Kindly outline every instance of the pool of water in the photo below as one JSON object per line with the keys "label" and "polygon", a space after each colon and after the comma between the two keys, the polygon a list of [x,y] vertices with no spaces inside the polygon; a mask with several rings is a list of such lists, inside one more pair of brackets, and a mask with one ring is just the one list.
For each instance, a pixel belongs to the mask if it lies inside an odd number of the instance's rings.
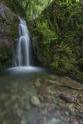
{"label": "pool of water", "polygon": [[[71,117],[70,111],[68,108],[68,104],[65,103],[65,101],[61,100],[59,96],[59,93],[64,93],[65,95],[67,94],[71,96],[78,94],[78,96],[82,96],[83,92],[78,90],[76,91],[74,90],[77,89],[82,89],[82,85],[81,85],[77,82],[73,80],[68,77],[59,76],[55,75],[48,75],[52,73],[48,69],[44,69],[39,67],[31,67],[33,66],[27,67],[21,67],[23,66],[19,67],[11,68],[5,70],[4,72],[0,74],[0,124],[44,124],[46,123],[51,124],[69,124],[71,119],[74,118],[75,118],[75,122],[78,123],[78,120],[72,115]],[[31,103],[33,95],[34,96],[36,97],[36,101],[38,100],[40,101],[38,106],[34,106],[35,99],[32,104],[32,101]],[[60,87],[60,85],[62,86],[63,84],[63,87]],[[73,89],[71,88],[74,87],[75,89]],[[65,114],[65,113],[69,113],[70,114]],[[72,124],[73,124],[73,120],[72,119]],[[75,104],[74,107],[72,108],[75,108]],[[83,107],[79,108],[82,109]]]}
{"label": "pool of water", "polygon": [[20,66],[18,67],[14,67],[6,69],[5,71],[0,74],[0,83],[3,82],[7,82],[5,83],[10,82],[14,81],[13,80],[15,81],[16,80],[19,82],[23,80],[26,80],[24,81],[28,80],[40,77],[44,78],[45,76],[46,78],[49,72],[48,70],[40,67],[28,66],[30,67]]}

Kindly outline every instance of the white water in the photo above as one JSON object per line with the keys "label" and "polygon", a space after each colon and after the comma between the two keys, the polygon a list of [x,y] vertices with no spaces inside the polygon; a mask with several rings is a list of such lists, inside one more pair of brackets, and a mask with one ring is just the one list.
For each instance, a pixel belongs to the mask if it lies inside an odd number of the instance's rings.
{"label": "white water", "polygon": [[16,55],[15,62],[15,66],[30,66],[30,37],[28,29],[27,30],[27,25],[25,20],[20,18],[19,29],[19,38],[17,42]]}
{"label": "white water", "polygon": [[41,74],[46,74],[47,72],[48,71],[40,67],[34,66],[33,67],[34,59],[34,58],[32,50],[32,44],[30,40],[30,37],[26,22],[24,19],[19,18],[20,21],[19,26],[19,37],[17,41],[15,53],[14,58],[14,66],[11,67],[5,70],[4,75],[6,74],[14,76],[12,75],[23,75],[27,74],[26,75],[28,74],[30,77],[30,75]]}

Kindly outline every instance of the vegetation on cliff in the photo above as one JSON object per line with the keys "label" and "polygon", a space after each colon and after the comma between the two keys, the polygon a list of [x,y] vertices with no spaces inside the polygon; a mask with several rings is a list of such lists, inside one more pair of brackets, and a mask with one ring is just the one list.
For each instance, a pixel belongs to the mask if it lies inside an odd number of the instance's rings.
{"label": "vegetation on cliff", "polygon": [[0,6],[0,70],[1,70],[8,67],[12,64],[13,52],[14,45],[15,39],[17,36],[17,34],[18,30],[17,32],[18,27],[17,29],[18,25],[18,21],[17,17],[5,4],[1,3]]}
{"label": "vegetation on cliff", "polygon": [[35,25],[34,23],[34,29],[32,26],[32,33],[34,42],[38,42],[35,44],[39,45],[36,47],[36,53],[40,62],[41,62],[43,66],[47,66],[52,67],[61,72],[72,73],[74,73],[78,75],[83,76],[83,72],[82,74],[83,68],[83,35],[82,37],[83,31],[83,24],[82,7],[79,1],[71,0],[70,1],[54,0],[42,13],[36,21]]}
{"label": "vegetation on cliff", "polygon": [[18,14],[19,14],[19,16],[25,17],[29,18],[27,20],[31,19],[29,20],[31,20],[37,17],[38,17],[38,16],[45,7],[51,3],[51,1],[54,1],[52,0],[4,0],[9,7],[10,9],[11,7],[11,11],[12,10]]}

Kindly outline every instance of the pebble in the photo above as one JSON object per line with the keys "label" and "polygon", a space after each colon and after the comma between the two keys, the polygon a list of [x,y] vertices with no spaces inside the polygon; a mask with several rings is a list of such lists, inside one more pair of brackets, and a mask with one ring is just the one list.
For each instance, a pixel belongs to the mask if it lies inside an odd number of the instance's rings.
{"label": "pebble", "polygon": [[64,94],[60,94],[59,97],[66,102],[71,103],[73,103],[77,100],[72,96],[66,95]]}
{"label": "pebble", "polygon": [[83,111],[79,111],[81,112],[77,113],[77,116],[83,119]]}
{"label": "pebble", "polygon": [[27,124],[26,120],[24,119],[22,119],[20,124]]}
{"label": "pebble", "polygon": [[52,118],[48,123],[49,124],[60,124],[61,122],[62,121],[56,118]]}
{"label": "pebble", "polygon": [[40,87],[41,85],[41,79],[37,79],[36,83],[35,84],[36,87]]}
{"label": "pebble", "polygon": [[37,107],[39,107],[41,103],[40,102],[39,98],[36,96],[32,96],[31,99],[31,104]]}
{"label": "pebble", "polygon": [[71,120],[70,123],[71,124],[79,124],[78,120],[74,119],[75,120]]}

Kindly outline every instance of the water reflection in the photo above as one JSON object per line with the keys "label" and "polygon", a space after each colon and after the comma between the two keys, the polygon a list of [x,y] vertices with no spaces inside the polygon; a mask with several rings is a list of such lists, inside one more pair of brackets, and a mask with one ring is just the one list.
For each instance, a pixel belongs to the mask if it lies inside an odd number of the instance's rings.
{"label": "water reflection", "polygon": [[14,67],[6,69],[4,72],[0,73],[0,83],[1,81],[4,82],[2,81],[7,82],[14,80],[16,80],[20,82],[20,80],[27,80],[40,77],[46,77],[48,74],[48,70],[40,67],[29,66],[25,67],[27,66],[20,66],[18,67]]}

